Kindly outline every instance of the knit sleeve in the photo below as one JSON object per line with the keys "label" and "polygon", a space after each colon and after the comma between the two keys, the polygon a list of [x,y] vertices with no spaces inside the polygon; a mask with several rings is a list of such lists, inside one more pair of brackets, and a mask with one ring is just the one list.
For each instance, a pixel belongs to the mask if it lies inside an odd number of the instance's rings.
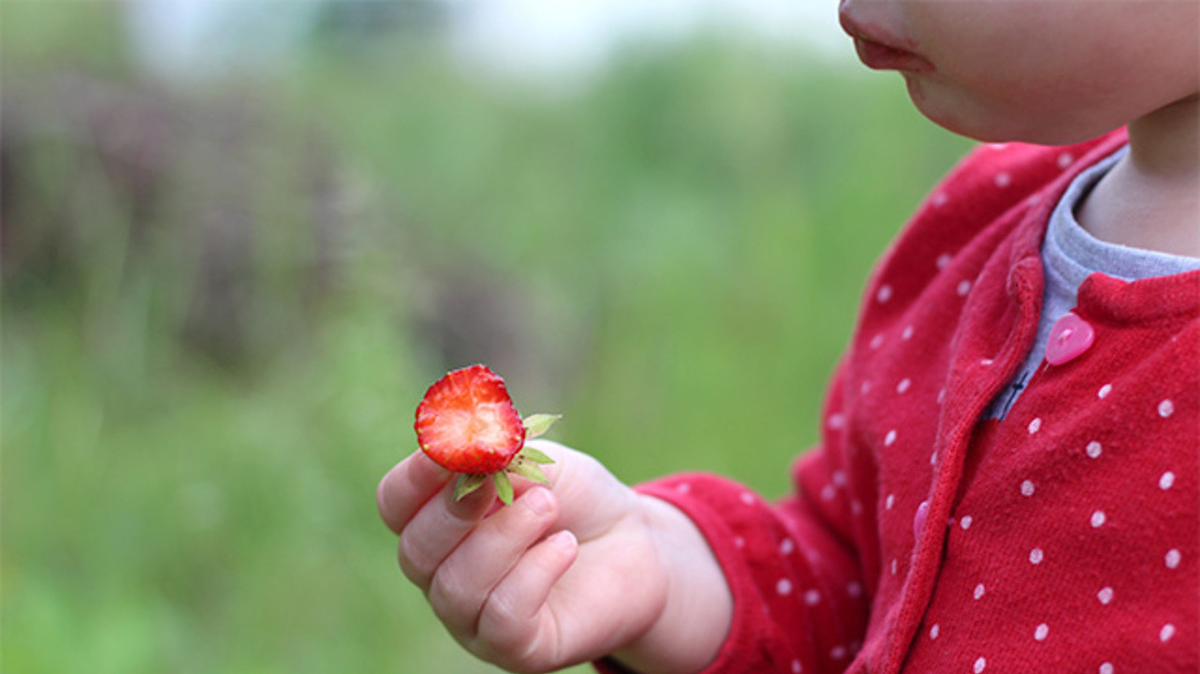
{"label": "knit sleeve", "polygon": [[[843,671],[860,647],[867,622],[869,598],[855,547],[843,527],[850,517],[839,510],[850,507],[850,500],[839,497],[846,487],[845,473],[832,458],[837,454],[818,447],[802,457],[794,470],[797,488],[789,497],[772,503],[740,483],[716,475],[701,473],[678,474],[640,485],[637,491],[667,501],[688,515],[705,536],[723,570],[733,595],[734,612],[731,629],[715,660],[704,674],[823,672]],[[600,672],[625,672],[611,663],[597,663]]]}

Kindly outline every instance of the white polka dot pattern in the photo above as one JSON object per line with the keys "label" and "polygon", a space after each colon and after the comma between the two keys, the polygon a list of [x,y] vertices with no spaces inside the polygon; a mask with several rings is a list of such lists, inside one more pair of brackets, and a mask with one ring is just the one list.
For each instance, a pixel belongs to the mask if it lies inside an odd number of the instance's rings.
{"label": "white polka dot pattern", "polygon": [[[738,606],[744,606],[738,637],[751,639],[732,665],[747,671],[841,671],[859,654],[861,663],[905,663],[901,671],[986,672],[1028,671],[1038,661],[1072,672],[1174,671],[1163,663],[1186,662],[1197,634],[1180,596],[1196,596],[1197,535],[1174,514],[1195,512],[1197,392],[1183,385],[1179,373],[1198,369],[1197,335],[1180,333],[1172,313],[1140,323],[1139,305],[1178,309],[1179,287],[1148,288],[1095,274],[1080,290],[1077,311],[1097,332],[1087,356],[1032,373],[1002,420],[978,418],[986,397],[1004,389],[1025,348],[1019,318],[1035,316],[1037,247],[1056,193],[1038,181],[1068,176],[1096,160],[1088,147],[1045,148],[1014,143],[984,154],[998,158],[962,180],[939,188],[875,271],[853,342],[835,377],[820,425],[823,446],[795,464],[796,494],[769,500],[736,486],[715,488],[692,475],[662,497],[682,504],[728,566]],[[1042,179],[1011,159],[1018,155],[1038,158]],[[970,208],[992,208],[986,219],[974,218]],[[1103,638],[1120,630],[1128,639]]]}
{"label": "white polka dot pattern", "polygon": [[1160,402],[1157,408],[1158,414],[1164,419],[1174,415],[1174,405],[1173,400],[1167,399]]}

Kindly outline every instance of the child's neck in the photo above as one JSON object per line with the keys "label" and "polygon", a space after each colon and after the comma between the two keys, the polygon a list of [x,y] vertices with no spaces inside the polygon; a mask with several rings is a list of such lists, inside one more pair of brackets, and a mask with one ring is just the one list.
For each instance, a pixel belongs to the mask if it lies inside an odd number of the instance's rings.
{"label": "child's neck", "polygon": [[1123,245],[1173,254],[1200,258],[1200,109],[1200,95],[1194,95],[1169,105],[1129,124],[1130,151],[1098,183],[1077,209],[1077,217],[1082,227],[1098,239]]}

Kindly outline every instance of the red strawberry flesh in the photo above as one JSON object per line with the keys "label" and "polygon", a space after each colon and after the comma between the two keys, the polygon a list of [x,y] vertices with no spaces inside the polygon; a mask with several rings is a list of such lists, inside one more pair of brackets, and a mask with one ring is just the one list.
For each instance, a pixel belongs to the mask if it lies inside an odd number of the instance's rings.
{"label": "red strawberry flesh", "polygon": [[431,386],[417,409],[415,427],[419,444],[424,453],[440,465],[454,472],[473,474],[490,474],[504,469],[524,445],[525,428],[501,378],[482,364],[450,372]]}

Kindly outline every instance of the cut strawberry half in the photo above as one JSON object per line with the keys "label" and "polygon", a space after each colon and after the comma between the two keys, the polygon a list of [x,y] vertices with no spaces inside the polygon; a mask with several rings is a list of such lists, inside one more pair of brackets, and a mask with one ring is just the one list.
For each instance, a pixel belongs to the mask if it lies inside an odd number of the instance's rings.
{"label": "cut strawberry half", "polygon": [[474,365],[447,374],[430,387],[417,409],[415,427],[421,449],[435,462],[454,472],[473,474],[489,474],[502,470],[522,448],[525,437],[525,428],[501,378],[484,365]]}
{"label": "cut strawberry half", "polygon": [[524,446],[525,440],[543,434],[558,417],[557,415],[536,414],[522,420],[514,406],[502,378],[483,365],[475,365],[450,372],[431,386],[416,410],[415,428],[422,451],[435,462],[451,471],[461,474],[455,489],[455,498],[460,498],[480,487],[492,475],[499,496],[504,503],[512,503],[513,487],[505,471],[539,482],[547,482],[538,465],[554,462],[543,453]]}

